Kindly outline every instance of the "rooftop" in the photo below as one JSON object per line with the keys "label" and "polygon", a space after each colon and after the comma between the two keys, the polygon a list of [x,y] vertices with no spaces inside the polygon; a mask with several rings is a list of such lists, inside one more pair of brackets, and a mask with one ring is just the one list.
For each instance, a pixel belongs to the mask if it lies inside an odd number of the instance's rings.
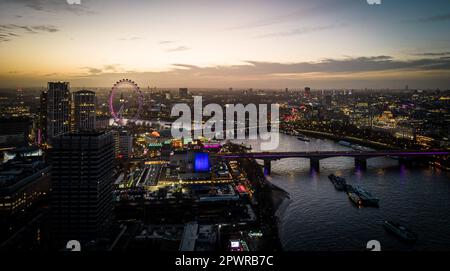
{"label": "rooftop", "polygon": [[9,190],[17,188],[22,186],[42,175],[44,172],[48,172],[50,167],[42,161],[42,157],[18,157],[4,164],[0,165],[0,192],[5,192],[2,190]]}

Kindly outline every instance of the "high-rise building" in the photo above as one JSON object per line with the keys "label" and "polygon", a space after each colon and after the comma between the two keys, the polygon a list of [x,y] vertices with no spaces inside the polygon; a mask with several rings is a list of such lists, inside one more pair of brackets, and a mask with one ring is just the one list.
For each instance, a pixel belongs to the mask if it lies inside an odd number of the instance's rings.
{"label": "high-rise building", "polygon": [[73,115],[74,123],[74,131],[90,131],[95,130],[96,126],[96,101],[95,92],[87,90],[81,90],[73,93],[73,99],[74,117]]}
{"label": "high-rise building", "polygon": [[332,105],[332,101],[333,97],[330,95],[325,95],[323,101],[324,101],[324,105],[327,109],[331,109],[330,108]]}
{"label": "high-rise building", "polygon": [[47,129],[46,134],[47,140],[51,141],[53,137],[69,132],[70,128],[70,97],[69,82],[48,82],[47,99]]}
{"label": "high-rise building", "polygon": [[46,142],[47,132],[47,120],[48,100],[47,102],[48,97],[48,93],[45,89],[43,92],[42,90],[40,97],[39,118],[37,136],[37,142],[39,146],[45,142]]}
{"label": "high-rise building", "polygon": [[121,131],[117,131],[115,132],[116,152],[116,157],[126,159],[131,158],[133,153],[133,136],[127,131],[123,130]]}
{"label": "high-rise building", "polygon": [[188,97],[188,88],[179,88],[179,96],[183,98]]}
{"label": "high-rise building", "polygon": [[112,119],[108,116],[99,116],[101,117],[96,117],[95,124],[95,130],[103,130],[109,127],[110,119]]}
{"label": "high-rise building", "polygon": [[310,96],[311,92],[311,88],[309,87],[305,87],[304,91],[304,95],[306,96]]}
{"label": "high-rise building", "polygon": [[80,133],[69,133],[56,137],[51,151],[52,179],[51,187],[52,191],[50,206],[51,210],[51,227],[53,244],[59,248],[69,240],[77,240],[82,243],[101,238],[107,234],[112,220],[113,204],[113,182],[114,140],[112,132],[84,132]]}

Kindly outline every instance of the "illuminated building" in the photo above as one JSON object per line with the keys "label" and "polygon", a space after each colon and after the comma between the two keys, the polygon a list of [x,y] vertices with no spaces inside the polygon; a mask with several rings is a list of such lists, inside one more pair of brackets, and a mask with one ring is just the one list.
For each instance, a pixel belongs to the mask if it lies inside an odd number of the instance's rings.
{"label": "illuminated building", "polygon": [[183,141],[181,140],[172,140],[172,147],[176,149],[179,149],[183,147]]}
{"label": "illuminated building", "polygon": [[352,109],[349,113],[349,118],[350,124],[352,124],[359,128],[370,128],[372,125],[372,117],[371,115],[369,103],[365,102],[359,102],[354,105]]}
{"label": "illuminated building", "polygon": [[20,155],[6,163],[0,165],[0,216],[4,215],[6,216],[15,214],[32,206],[46,195],[49,191],[50,171],[50,167],[46,164],[44,162],[40,156],[28,156]]}
{"label": "illuminated building", "polygon": [[87,90],[82,90],[74,93],[73,92],[74,114],[74,127],[75,131],[90,131],[95,130],[96,126],[96,101],[95,92]]}
{"label": "illuminated building", "polygon": [[131,158],[133,155],[133,137],[129,132],[125,131],[121,131],[117,134],[118,150],[118,157],[125,159]]}
{"label": "illuminated building", "polygon": [[37,136],[37,142],[40,146],[42,144],[46,141],[47,131],[47,115],[48,101],[47,103],[48,96],[48,92],[46,91],[42,91],[40,97],[39,118]]}
{"label": "illuminated building", "polygon": [[434,141],[434,139],[430,137],[418,135],[417,134],[416,139],[417,143],[421,145],[422,146],[427,148],[431,146]]}
{"label": "illuminated building", "polygon": [[95,122],[95,130],[101,130],[105,129],[109,127],[110,121],[111,118],[107,116],[102,116],[100,117],[96,117]]}
{"label": "illuminated building", "polygon": [[392,132],[396,128],[397,122],[393,115],[391,111],[384,111],[382,114],[374,119],[374,123],[373,127],[376,129],[381,130]]}
{"label": "illuminated building", "polygon": [[209,154],[207,153],[195,153],[194,167],[194,171],[197,172],[209,172],[211,167],[210,165]]}
{"label": "illuminated building", "polygon": [[47,99],[47,115],[46,119],[47,125],[47,140],[51,141],[53,137],[69,132],[70,128],[70,99],[69,82],[48,82]]}

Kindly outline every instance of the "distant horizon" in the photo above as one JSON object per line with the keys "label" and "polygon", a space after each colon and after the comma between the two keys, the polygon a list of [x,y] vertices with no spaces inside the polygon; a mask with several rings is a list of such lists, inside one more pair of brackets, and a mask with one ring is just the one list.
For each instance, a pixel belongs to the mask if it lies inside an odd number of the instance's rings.
{"label": "distant horizon", "polygon": [[[310,86],[305,86],[303,87],[299,87],[287,88],[289,92],[290,91],[304,91],[305,87],[309,87],[312,92],[321,91],[343,91],[348,90],[360,92],[367,91],[395,91],[399,92],[418,91],[434,91],[438,90],[443,91],[450,91],[450,87],[448,88],[416,88],[408,86],[407,90],[405,87],[401,88],[317,88]],[[238,87],[189,87],[185,86],[169,87],[147,86],[141,86],[138,84],[141,90],[146,91],[149,87],[151,91],[151,89],[156,88],[156,90],[178,90],[181,88],[187,88],[190,92],[191,90],[198,91],[196,90],[217,91],[225,90],[238,91],[244,91],[252,89],[254,91],[275,91],[284,92],[286,91],[286,87],[272,88]],[[29,90],[38,90],[47,89],[47,86],[38,86],[16,87],[0,87],[0,91],[8,90],[12,91],[16,91],[19,89],[26,91]],[[86,90],[103,89],[107,90],[112,88],[112,86],[74,86],[70,83],[70,89],[75,89],[80,90],[84,89]],[[67,81],[48,81],[51,82],[69,82]]]}

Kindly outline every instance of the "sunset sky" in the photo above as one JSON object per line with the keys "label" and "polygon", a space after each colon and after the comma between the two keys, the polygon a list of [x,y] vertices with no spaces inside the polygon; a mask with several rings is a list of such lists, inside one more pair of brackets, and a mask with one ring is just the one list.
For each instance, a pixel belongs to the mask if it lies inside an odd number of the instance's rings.
{"label": "sunset sky", "polygon": [[209,87],[300,88],[308,85],[315,88],[402,88],[407,84],[412,88],[450,88],[450,0],[383,0],[381,5],[370,5],[364,0],[216,0],[81,0],[81,5],[70,5],[64,0],[0,0],[0,87],[15,87],[44,86],[47,81],[60,80],[70,81],[72,86],[109,86],[125,76],[144,86],[171,87]]}

